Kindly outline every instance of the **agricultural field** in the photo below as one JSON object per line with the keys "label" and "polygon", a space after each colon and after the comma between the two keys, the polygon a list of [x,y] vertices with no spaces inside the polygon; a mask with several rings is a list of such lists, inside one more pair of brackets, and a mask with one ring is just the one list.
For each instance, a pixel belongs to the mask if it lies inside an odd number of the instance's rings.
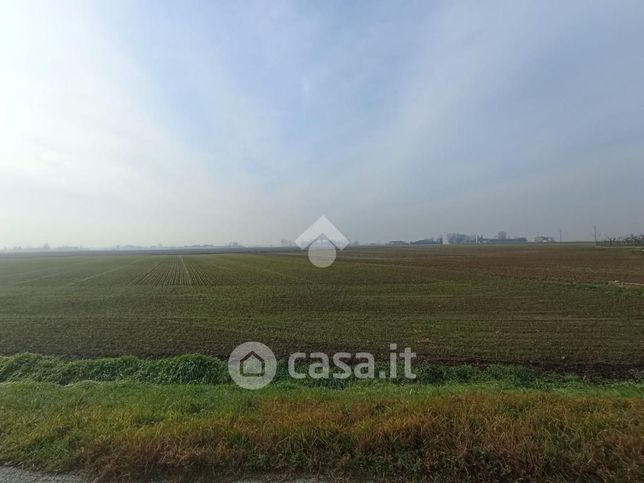
{"label": "agricultural field", "polygon": [[[350,248],[340,253],[335,264],[325,270],[312,267],[303,251],[274,251],[234,253],[116,253],[0,257],[0,463],[51,472],[72,472],[89,481],[207,481],[313,477],[333,480],[370,479],[385,481],[641,481],[644,477],[644,443],[641,425],[644,396],[644,252],[626,248],[607,249],[586,245],[528,246],[447,246],[420,248]],[[292,379],[286,370],[285,355],[297,350],[373,352],[385,365],[390,342],[418,352],[414,380]],[[251,392],[232,383],[225,360],[236,345],[253,339],[269,345],[279,358],[276,380],[261,390]]]}
{"label": "agricultural field", "polygon": [[455,363],[515,363],[578,371],[622,372],[644,366],[644,252],[630,248],[601,248],[588,245],[518,246],[442,246],[422,248],[350,248],[340,253],[334,266],[321,270],[310,265],[305,252],[293,251],[198,254],[163,253],[0,256],[0,355],[30,352],[76,358],[129,355],[157,357],[189,353],[201,353],[226,358],[235,345],[253,339],[269,345],[280,357],[296,350],[350,351],[367,350],[385,358],[390,343],[410,346],[423,361]]}

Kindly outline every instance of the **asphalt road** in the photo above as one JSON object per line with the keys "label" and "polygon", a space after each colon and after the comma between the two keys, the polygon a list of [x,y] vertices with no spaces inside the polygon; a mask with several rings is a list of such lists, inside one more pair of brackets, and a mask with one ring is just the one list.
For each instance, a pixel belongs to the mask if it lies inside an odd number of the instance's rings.
{"label": "asphalt road", "polygon": [[[0,483],[89,483],[90,481],[79,476],[70,474],[50,474],[7,466],[0,466]],[[283,480],[279,478],[272,479],[268,474],[266,478],[254,479],[247,479],[239,480],[233,483],[263,483],[278,480],[284,483],[324,483],[324,480],[313,479],[309,478],[288,480]]]}
{"label": "asphalt road", "polygon": [[83,483],[87,483],[88,480],[83,479],[77,476],[68,474],[56,475],[48,474],[12,467],[4,466],[0,466],[0,483]]}

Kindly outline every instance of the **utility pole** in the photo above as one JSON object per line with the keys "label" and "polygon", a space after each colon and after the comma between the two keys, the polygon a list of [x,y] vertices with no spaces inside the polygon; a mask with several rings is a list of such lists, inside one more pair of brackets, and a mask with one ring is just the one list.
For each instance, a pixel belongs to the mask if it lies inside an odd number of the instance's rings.
{"label": "utility pole", "polygon": [[561,244],[562,240],[562,231],[563,230],[559,229],[559,241]]}
{"label": "utility pole", "polygon": [[594,237],[595,245],[597,245],[597,228],[595,224],[594,226]]}

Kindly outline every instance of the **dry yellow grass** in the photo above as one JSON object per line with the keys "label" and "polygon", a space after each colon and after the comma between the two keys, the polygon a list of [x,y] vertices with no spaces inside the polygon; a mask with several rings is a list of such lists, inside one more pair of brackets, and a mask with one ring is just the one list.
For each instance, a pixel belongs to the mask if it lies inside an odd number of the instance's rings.
{"label": "dry yellow grass", "polygon": [[644,408],[642,397],[606,395],[599,389],[571,393],[488,389],[453,386],[443,388],[379,386],[356,387],[339,391],[278,385],[256,393],[225,386],[161,386],[117,383],[81,384],[67,387],[30,383],[15,383],[1,387],[0,459],[62,470],[81,470],[105,480],[154,478],[158,476],[210,480],[218,475],[248,476],[256,473],[288,475],[324,475],[334,477],[373,477],[386,479],[515,481],[519,480],[640,481],[644,478],[644,443],[641,424]]}

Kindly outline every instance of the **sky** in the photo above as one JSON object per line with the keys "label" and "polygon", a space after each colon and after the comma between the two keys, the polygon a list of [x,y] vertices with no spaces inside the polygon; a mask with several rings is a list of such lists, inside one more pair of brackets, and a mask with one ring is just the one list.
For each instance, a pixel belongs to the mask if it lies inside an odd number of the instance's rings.
{"label": "sky", "polygon": [[644,2],[638,1],[354,1],[67,1],[0,0],[0,246],[79,245],[96,248],[116,245],[269,244],[296,238],[323,214],[351,240],[365,242],[423,238],[454,232],[527,236],[563,234],[564,240],[591,240],[595,224],[601,236],[644,233]]}

